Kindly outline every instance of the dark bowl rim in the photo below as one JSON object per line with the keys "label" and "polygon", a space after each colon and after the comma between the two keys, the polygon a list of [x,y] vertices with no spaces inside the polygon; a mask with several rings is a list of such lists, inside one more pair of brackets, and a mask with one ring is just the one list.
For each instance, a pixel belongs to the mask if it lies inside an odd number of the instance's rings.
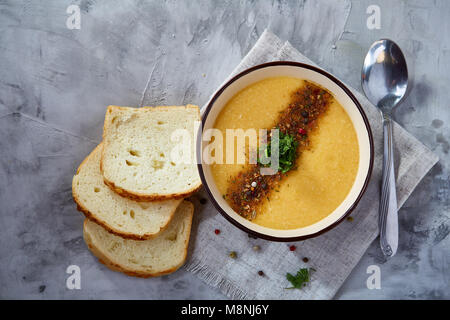
{"label": "dark bowl rim", "polygon": [[209,101],[205,111],[203,112],[201,124],[199,131],[201,133],[209,113],[217,99],[230,85],[240,78],[254,71],[265,68],[275,66],[291,66],[303,68],[311,70],[321,74],[325,76],[338,85],[350,98],[356,106],[362,117],[368,134],[370,147],[370,162],[366,177],[363,185],[358,196],[354,202],[340,218],[327,227],[317,232],[308,235],[289,237],[278,237],[254,231],[244,226],[231,217],[219,204],[215,199],[207,183],[203,169],[201,158],[202,136],[198,133],[197,140],[197,151],[196,155],[199,174],[206,191],[214,206],[224,218],[238,228],[249,234],[262,239],[278,242],[287,242],[300,241],[316,237],[332,229],[342,222],[357,206],[368,186],[372,172],[374,159],[374,152],[373,137],[370,125],[367,117],[362,107],[359,102],[350,90],[338,79],[329,73],[317,67],[303,63],[291,61],[276,61],[266,63],[258,64],[243,71],[234,76],[225,83],[221,87],[213,96]]}

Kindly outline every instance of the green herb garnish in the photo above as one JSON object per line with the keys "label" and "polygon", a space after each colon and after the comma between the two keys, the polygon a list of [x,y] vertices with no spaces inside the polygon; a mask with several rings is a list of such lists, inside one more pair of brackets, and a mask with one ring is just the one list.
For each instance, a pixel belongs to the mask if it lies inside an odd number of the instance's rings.
{"label": "green herb garnish", "polygon": [[295,276],[289,273],[286,274],[286,278],[292,285],[293,286],[285,289],[300,289],[306,285],[310,280],[310,275],[311,271],[316,271],[312,268],[301,268],[297,273]]}
{"label": "green herb garnish", "polygon": [[[298,143],[293,135],[285,134],[280,131],[279,134],[279,164],[278,171],[285,173],[292,169],[294,166],[296,158],[296,154]],[[271,142],[269,142],[263,149],[264,154],[266,158],[270,158],[271,154]],[[266,164],[262,164],[258,158],[258,164],[266,167],[270,166],[270,163]]]}

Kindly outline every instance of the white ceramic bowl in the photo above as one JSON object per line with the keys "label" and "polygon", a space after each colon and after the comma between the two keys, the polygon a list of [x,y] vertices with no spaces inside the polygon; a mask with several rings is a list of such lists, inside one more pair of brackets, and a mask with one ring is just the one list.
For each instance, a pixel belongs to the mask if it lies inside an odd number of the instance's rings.
{"label": "white ceramic bowl", "polygon": [[338,80],[333,76],[319,68],[297,62],[279,61],[259,65],[243,71],[224,84],[213,96],[203,113],[202,125],[204,131],[213,127],[217,117],[224,106],[234,95],[249,85],[269,77],[286,76],[309,80],[322,86],[332,93],[349,115],[357,134],[359,149],[359,166],[355,181],[349,193],[342,203],[331,213],[323,219],[309,226],[296,229],[286,230],[274,229],[260,226],[242,217],[231,208],[223,198],[216,185],[208,165],[201,162],[201,152],[208,142],[203,142],[199,134],[197,140],[197,157],[199,173],[203,183],[214,205],[225,218],[236,226],[253,235],[262,238],[275,241],[297,241],[313,237],[331,229],[344,219],[356,206],[363,194],[369,181],[372,169],[374,155],[372,133],[366,116],[359,103],[350,91]]}

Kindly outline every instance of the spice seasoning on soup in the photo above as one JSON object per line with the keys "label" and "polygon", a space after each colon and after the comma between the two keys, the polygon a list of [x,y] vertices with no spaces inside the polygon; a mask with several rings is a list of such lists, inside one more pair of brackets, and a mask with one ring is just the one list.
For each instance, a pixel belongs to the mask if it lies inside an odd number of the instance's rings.
{"label": "spice seasoning on soup", "polygon": [[[230,179],[230,184],[224,197],[233,209],[242,216],[252,221],[257,215],[258,207],[264,199],[270,200],[270,192],[278,190],[278,186],[283,177],[296,168],[295,164],[301,151],[308,148],[310,142],[308,138],[308,134],[317,127],[317,121],[321,115],[325,113],[332,99],[332,95],[322,88],[310,82],[306,82],[304,86],[294,91],[291,97],[288,107],[280,112],[276,124],[272,127],[279,129],[279,164],[278,171],[272,175],[261,175],[260,169],[263,165],[258,160],[258,164],[251,165]],[[266,156],[270,156],[270,135],[264,150]]]}

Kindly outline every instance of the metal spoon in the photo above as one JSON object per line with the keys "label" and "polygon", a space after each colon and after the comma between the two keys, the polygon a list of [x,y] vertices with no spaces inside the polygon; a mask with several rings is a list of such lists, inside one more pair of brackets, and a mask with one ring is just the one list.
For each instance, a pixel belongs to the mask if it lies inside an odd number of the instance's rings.
{"label": "metal spoon", "polygon": [[408,75],[406,62],[401,50],[397,44],[390,40],[386,39],[381,39],[372,44],[365,58],[361,74],[362,87],[367,98],[380,109],[383,121],[384,139],[384,154],[380,204],[379,209],[379,217],[380,243],[383,254],[387,258],[394,256],[398,247],[398,226],[397,205],[395,181],[392,130],[393,123],[391,119],[393,110],[405,95],[408,83]]}

